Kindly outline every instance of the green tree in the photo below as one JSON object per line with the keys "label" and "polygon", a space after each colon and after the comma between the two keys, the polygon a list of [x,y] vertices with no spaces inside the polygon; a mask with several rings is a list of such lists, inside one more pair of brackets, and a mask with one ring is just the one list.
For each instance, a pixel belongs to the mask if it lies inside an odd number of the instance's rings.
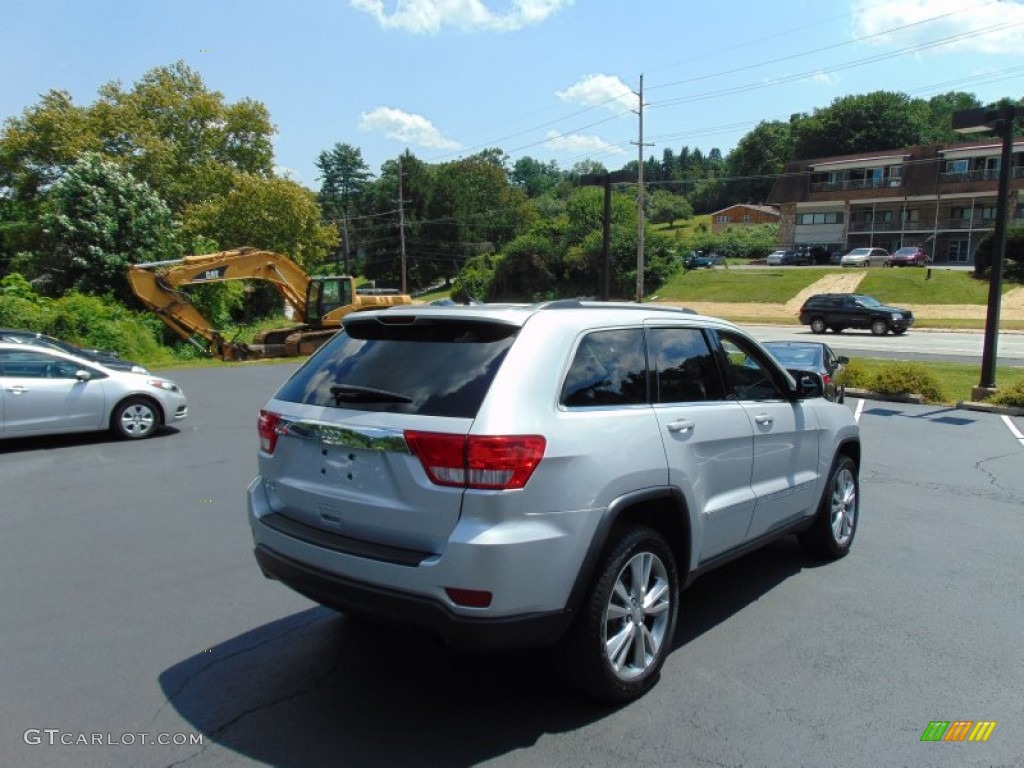
{"label": "green tree", "polygon": [[222,94],[208,89],[198,73],[179,60],[175,65],[158,67],[149,71],[129,90],[124,90],[118,82],[112,82],[100,87],[100,99],[88,111],[91,123],[98,132],[106,154],[118,159],[139,179],[148,183],[178,214],[186,207],[226,193],[231,187],[235,173],[240,172],[267,177],[272,176],[273,156],[272,138],[274,131],[266,106],[247,98],[233,104],[226,103]]}
{"label": "green tree", "polygon": [[692,206],[686,197],[659,189],[653,191],[647,199],[647,207],[649,220],[656,223],[672,224],[677,220],[690,218],[693,214]]}
{"label": "green tree", "polygon": [[225,195],[191,207],[186,211],[184,226],[186,234],[192,238],[201,237],[210,238],[226,248],[252,246],[285,254],[309,271],[325,260],[337,241],[337,231],[334,225],[325,225],[321,219],[321,212],[313,192],[290,180],[243,173],[237,173],[231,191]]}
{"label": "green tree", "polygon": [[344,259],[346,273],[351,272],[350,259],[352,239],[348,223],[354,207],[358,207],[359,200],[368,185],[371,175],[359,149],[348,144],[337,143],[329,150],[321,152],[316,161],[317,167],[320,171],[321,186],[318,196],[325,220],[338,226],[342,233],[342,252]]}
{"label": "green tree", "polygon": [[85,153],[54,186],[48,198],[43,220],[48,256],[40,264],[49,280],[49,289],[57,294],[72,288],[86,293],[101,294],[111,293],[123,300],[132,296],[126,277],[127,264],[172,258],[180,255],[178,228],[167,205],[145,184],[137,181],[113,163],[104,160],[96,153]]}
{"label": "green tree", "polygon": [[927,104],[921,100],[912,100],[904,93],[877,91],[872,93],[836,98],[828,108],[815,110],[812,115],[800,118],[793,124],[795,160],[905,147],[922,143],[926,135],[929,117]]}
{"label": "green tree", "polygon": [[782,172],[793,153],[793,139],[790,125],[781,121],[762,121],[754,129],[743,136],[728,156],[726,163],[730,180],[730,196],[732,201],[758,203],[766,199],[776,176]]}
{"label": "green tree", "polygon": [[949,92],[932,97],[927,101],[928,113],[928,125],[922,137],[922,141],[926,143],[951,143],[960,140],[959,135],[954,132],[952,126],[952,114],[957,111],[982,107],[983,105],[974,95],[963,92]]}
{"label": "green tree", "polygon": [[525,193],[527,197],[533,199],[553,192],[564,176],[554,160],[545,163],[528,156],[524,156],[515,162],[510,177],[511,182]]}

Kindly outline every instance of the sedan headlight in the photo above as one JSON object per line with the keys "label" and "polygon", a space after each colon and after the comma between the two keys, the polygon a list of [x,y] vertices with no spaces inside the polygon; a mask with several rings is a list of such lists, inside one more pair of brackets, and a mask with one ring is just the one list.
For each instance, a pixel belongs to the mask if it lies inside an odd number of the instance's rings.
{"label": "sedan headlight", "polygon": [[151,386],[171,392],[179,392],[180,388],[174,383],[170,381],[161,379],[148,379],[147,383]]}

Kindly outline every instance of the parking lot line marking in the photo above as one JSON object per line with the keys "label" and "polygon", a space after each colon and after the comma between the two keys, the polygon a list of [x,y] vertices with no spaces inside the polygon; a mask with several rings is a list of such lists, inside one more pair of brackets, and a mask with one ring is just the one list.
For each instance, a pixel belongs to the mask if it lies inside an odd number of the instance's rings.
{"label": "parking lot line marking", "polygon": [[864,409],[865,404],[866,400],[860,399],[857,404],[854,415],[855,421],[859,423],[860,418]]}
{"label": "parking lot line marking", "polygon": [[1001,418],[1015,438],[1024,446],[1024,434],[1016,426],[1013,422],[1010,416],[1004,415]]}

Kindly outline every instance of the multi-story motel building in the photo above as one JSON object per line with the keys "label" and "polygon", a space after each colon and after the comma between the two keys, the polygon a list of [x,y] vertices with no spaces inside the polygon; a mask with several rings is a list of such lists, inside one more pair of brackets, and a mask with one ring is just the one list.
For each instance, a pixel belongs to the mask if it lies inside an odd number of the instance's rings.
{"label": "multi-story motel building", "polygon": [[[989,139],[979,142],[925,145],[896,150],[791,162],[777,179],[766,203],[780,208],[779,247],[824,246],[821,252],[846,252],[856,247],[873,246],[893,251],[902,246],[919,245],[927,251],[935,264],[971,265],[979,241],[995,226],[1002,141]],[[1024,223],[1024,138],[1014,139],[1007,214],[1009,225]]]}

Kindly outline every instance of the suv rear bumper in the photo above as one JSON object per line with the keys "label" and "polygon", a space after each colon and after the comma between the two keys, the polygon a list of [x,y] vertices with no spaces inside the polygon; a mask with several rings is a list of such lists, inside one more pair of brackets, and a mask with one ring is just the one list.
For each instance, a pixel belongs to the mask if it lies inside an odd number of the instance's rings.
{"label": "suv rear bumper", "polygon": [[455,614],[443,604],[425,597],[398,592],[351,580],[293,560],[264,545],[256,545],[255,556],[265,576],[278,580],[297,592],[317,602],[340,611],[392,623],[422,628],[437,636],[448,645],[488,650],[503,648],[538,647],[552,644],[562,636],[571,622],[573,613],[566,611],[494,618],[473,618]]}

